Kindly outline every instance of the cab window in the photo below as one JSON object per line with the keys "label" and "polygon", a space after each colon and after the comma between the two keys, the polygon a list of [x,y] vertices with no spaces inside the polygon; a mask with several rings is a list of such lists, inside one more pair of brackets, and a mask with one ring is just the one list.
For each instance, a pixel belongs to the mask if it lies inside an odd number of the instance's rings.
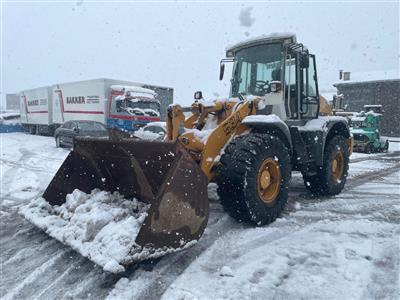
{"label": "cab window", "polygon": [[302,68],[302,82],[301,105],[301,110],[302,118],[314,118],[317,116],[319,105],[319,97],[318,93],[316,69],[315,64],[315,59],[314,55],[308,55],[309,59],[309,63],[307,68]]}

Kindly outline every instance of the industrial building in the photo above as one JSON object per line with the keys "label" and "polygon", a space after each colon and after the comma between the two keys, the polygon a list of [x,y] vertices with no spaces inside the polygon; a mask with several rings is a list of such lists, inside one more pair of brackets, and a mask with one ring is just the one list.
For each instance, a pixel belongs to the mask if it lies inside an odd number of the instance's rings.
{"label": "industrial building", "polygon": [[343,95],[343,103],[347,111],[362,111],[364,105],[383,105],[384,114],[381,125],[381,134],[387,136],[400,136],[400,81],[399,70],[395,69],[396,70],[379,71],[355,73],[339,71],[339,81],[333,85],[337,88],[337,95]]}

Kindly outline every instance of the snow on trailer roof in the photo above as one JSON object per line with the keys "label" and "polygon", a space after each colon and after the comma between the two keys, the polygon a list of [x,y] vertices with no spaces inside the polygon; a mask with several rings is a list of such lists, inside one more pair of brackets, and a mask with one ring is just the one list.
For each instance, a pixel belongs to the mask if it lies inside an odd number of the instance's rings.
{"label": "snow on trailer roof", "polygon": [[238,50],[249,46],[253,46],[258,44],[262,44],[279,40],[281,40],[285,39],[285,42],[291,43],[295,43],[296,41],[296,35],[297,34],[293,33],[283,32],[285,33],[272,33],[267,35],[263,35],[256,37],[247,39],[233,45],[229,45],[226,49],[226,54],[227,58],[232,56],[227,54],[233,52],[234,52]]}
{"label": "snow on trailer roof", "polygon": [[114,85],[113,84],[110,88],[116,91],[121,91],[137,93],[151,94],[154,96],[158,95],[157,94],[157,93],[153,91],[153,90],[135,86]]}

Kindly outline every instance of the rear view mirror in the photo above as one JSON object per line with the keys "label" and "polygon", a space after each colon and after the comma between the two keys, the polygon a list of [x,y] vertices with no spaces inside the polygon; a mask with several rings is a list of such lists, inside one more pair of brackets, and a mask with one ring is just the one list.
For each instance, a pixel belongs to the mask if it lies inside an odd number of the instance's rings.
{"label": "rear view mirror", "polygon": [[222,61],[221,63],[220,66],[220,71],[219,80],[222,80],[224,75],[225,65]]}
{"label": "rear view mirror", "polygon": [[301,68],[308,68],[309,66],[309,55],[306,53],[305,53],[301,55]]}

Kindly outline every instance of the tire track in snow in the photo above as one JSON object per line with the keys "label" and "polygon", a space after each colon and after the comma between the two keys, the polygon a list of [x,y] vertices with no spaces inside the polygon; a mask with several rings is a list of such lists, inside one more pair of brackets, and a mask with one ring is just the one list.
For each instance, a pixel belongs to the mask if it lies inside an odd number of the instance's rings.
{"label": "tire track in snow", "polygon": [[365,157],[361,157],[352,159],[351,158],[350,156],[350,163],[354,163],[359,162],[373,160],[382,160],[393,158],[398,158],[400,155],[400,151],[396,151],[392,152],[384,153],[374,155],[370,155]]}
{"label": "tire track in snow", "polygon": [[33,273],[45,263],[55,255],[55,253],[62,251],[65,252],[62,248],[59,243],[46,239],[45,241],[35,244],[33,248],[29,244],[27,245],[31,251],[31,255],[27,256],[23,256],[17,257],[12,260],[7,264],[2,264],[2,277],[0,289],[0,294],[2,294],[8,289],[28,276]]}
{"label": "tire track in snow", "polygon": [[[220,238],[235,228],[243,226],[226,215],[219,203],[215,202],[211,204],[209,223],[204,234],[196,245],[193,247],[181,252],[169,255],[161,259],[154,267],[151,273],[156,275],[150,279],[145,288],[141,290],[135,298],[140,299],[147,299],[151,300],[160,298],[171,284],[179,277],[192,262]],[[141,280],[140,275],[148,271],[140,269],[131,278],[131,283],[132,285],[137,277]]]}
{"label": "tire track in snow", "polygon": [[[222,210],[221,206],[215,201],[210,201],[212,206],[210,213],[210,219],[208,227],[205,234],[196,246],[185,251],[164,257],[160,262],[155,265],[152,272],[147,272],[141,267],[136,270],[130,271],[126,274],[130,279],[144,275],[149,273],[149,286],[146,286],[141,294],[143,296],[147,295],[152,299],[158,299],[165,291],[185,270],[196,258],[213,245],[216,240],[221,236],[229,233],[232,229],[239,228],[246,225],[237,223],[226,215]],[[82,298],[103,299],[114,286],[115,282],[124,275],[118,276],[107,274],[88,260],[73,252],[67,252],[71,249],[61,244],[56,245],[66,253],[71,253],[72,259],[72,264],[64,255],[59,261],[68,266],[64,271],[51,278],[52,285],[42,284],[35,280],[38,284],[35,288],[35,294],[37,298],[52,299],[61,299]],[[12,246],[13,249],[20,250],[30,246],[26,243],[41,242],[40,238],[43,236],[47,237],[43,232],[30,228],[23,234],[18,233],[14,238],[19,239]],[[292,192],[290,201],[298,201],[305,202],[305,197],[310,200],[310,195],[306,192],[301,179],[295,185],[291,187]],[[17,226],[22,223],[22,228],[26,227],[27,222],[21,221],[18,214],[12,223],[6,225],[7,228]],[[52,255],[45,253],[39,251],[37,255],[43,255],[47,259],[51,259]],[[206,235],[210,235],[208,243],[201,241],[207,237]],[[374,157],[372,160],[384,160],[384,157]],[[12,287],[19,280],[14,277],[14,283],[9,285]],[[25,276],[29,276],[33,271],[26,271]],[[21,261],[20,264],[25,265],[29,261]],[[358,176],[354,179],[361,180],[363,176]],[[361,159],[357,159],[355,162],[371,159]],[[366,183],[371,173],[366,175]],[[201,251],[195,249],[198,247],[202,247]],[[271,235],[271,240],[277,238]],[[255,243],[260,243],[263,241],[255,241]],[[9,230],[10,235],[14,230]],[[28,287],[22,290],[28,291]],[[373,175],[378,172],[372,172]],[[312,197],[311,201],[315,201]],[[19,255],[23,256],[23,252]]]}
{"label": "tire track in snow", "polygon": [[[30,299],[34,300],[47,299],[51,297],[49,296],[55,296],[55,295],[54,291],[57,290],[58,285],[59,286],[63,286],[62,284],[60,285],[60,283],[65,277],[70,275],[70,273],[76,269],[82,264],[85,259],[83,258],[72,264],[59,275],[56,279],[52,281],[50,285],[48,285],[42,290],[38,292],[40,293],[33,298]],[[54,297],[57,298],[59,297]]]}
{"label": "tire track in snow", "polygon": [[[263,246],[267,243],[274,242],[282,238],[286,238],[306,225],[320,221],[328,217],[321,215],[313,218],[301,218],[301,221],[293,219],[293,223],[289,223],[283,229],[279,223],[273,223],[267,227],[277,229],[267,236],[257,239],[243,245],[234,251],[228,251],[233,248],[228,245],[224,248],[224,252],[220,259],[215,259],[212,264],[214,269],[222,267],[225,263],[221,259],[229,256],[235,258],[248,248],[254,249]],[[180,261],[171,264],[165,271],[157,275],[156,279],[139,295],[138,299],[159,299],[167,289],[184,271],[194,259],[214,244],[217,240],[213,240],[206,244],[206,247],[197,253],[191,253],[188,265],[184,260],[182,266]],[[388,168],[372,172],[368,172],[351,178],[346,184],[347,188],[345,191],[363,184],[371,180],[371,176],[378,178],[382,176],[386,176],[400,170],[400,164]],[[295,179],[290,189],[290,195],[289,202],[297,201],[302,202],[305,200],[311,204],[321,201],[321,198],[310,195],[306,190],[302,182],[302,177]],[[290,213],[285,210],[283,216],[289,222],[291,218]],[[323,197],[322,201],[335,201],[334,197]],[[225,230],[224,235],[233,230],[233,225],[229,230]],[[175,254],[180,257],[187,252]],[[167,277],[167,280],[163,279],[163,275]],[[240,228],[242,225],[238,225],[236,229]],[[217,253],[213,256],[217,257]],[[352,184],[349,186],[349,181]],[[214,231],[214,228],[209,229]],[[228,224],[224,224],[226,227]],[[199,244],[194,247],[199,246]]]}
{"label": "tire track in snow", "polygon": [[[246,249],[251,249],[253,250],[265,246],[265,244],[277,242],[281,239],[286,238],[304,228],[305,225],[309,225],[326,219],[331,219],[326,215],[320,213],[322,212],[315,211],[319,214],[315,217],[301,216],[295,216],[295,218],[286,212],[284,214],[284,224],[280,223],[273,223],[265,229],[275,229],[271,233],[255,239],[243,244],[233,246],[228,243],[234,240],[224,240],[224,245],[213,251],[215,252],[207,255],[212,258],[210,265],[202,266],[204,268],[209,269],[210,272],[216,272],[229,261],[238,257],[244,253],[246,253]],[[374,178],[378,178],[381,176],[386,176],[394,173],[400,170],[400,164],[387,169],[374,172]],[[356,177],[351,180],[353,184],[352,186],[355,187],[363,184],[371,179],[371,173],[367,173]],[[309,202],[303,205],[307,205],[325,201],[330,201],[335,202],[335,197],[325,197],[321,200],[321,198],[313,197],[313,202]],[[285,271],[282,282],[290,275],[290,265],[286,273]],[[344,216],[344,217],[349,219],[354,219],[354,215]],[[297,199],[290,199],[293,200],[298,200],[302,203],[302,197]],[[391,274],[395,277],[398,273],[398,271]],[[379,288],[379,284],[374,286]],[[301,183],[297,180],[297,184]],[[300,185],[296,185],[297,189]],[[343,220],[343,216],[339,220]],[[383,295],[379,293],[376,295]],[[234,235],[234,232],[230,233]]]}
{"label": "tire track in snow", "polygon": [[369,282],[361,298],[364,299],[398,299],[400,292],[400,286],[393,284],[388,283],[395,283],[399,281],[400,266],[399,255],[400,251],[399,242],[397,241],[392,241],[394,242],[387,246],[382,254],[380,259],[373,261],[373,268],[369,280]]}
{"label": "tire track in snow", "polygon": [[[50,170],[38,167],[28,164],[21,164],[20,161],[16,162],[3,159],[0,159],[1,164],[5,164],[12,167],[17,167],[21,168],[35,172],[41,172],[48,173],[52,173]],[[60,165],[62,163],[61,161]]]}
{"label": "tire track in snow", "polygon": [[396,164],[387,168],[380,170],[376,171],[368,172],[355,176],[348,181],[345,186],[344,191],[347,191],[370,181],[384,177],[396,172],[400,170],[400,159],[396,159]]}
{"label": "tire track in snow", "polygon": [[35,280],[44,273],[52,266],[53,266],[56,261],[61,258],[64,253],[60,252],[59,252],[49,260],[41,265],[41,266],[37,268],[32,272],[21,282],[14,287],[11,291],[4,295],[3,300],[8,300],[22,298],[18,296],[24,288],[28,285],[34,283]]}

